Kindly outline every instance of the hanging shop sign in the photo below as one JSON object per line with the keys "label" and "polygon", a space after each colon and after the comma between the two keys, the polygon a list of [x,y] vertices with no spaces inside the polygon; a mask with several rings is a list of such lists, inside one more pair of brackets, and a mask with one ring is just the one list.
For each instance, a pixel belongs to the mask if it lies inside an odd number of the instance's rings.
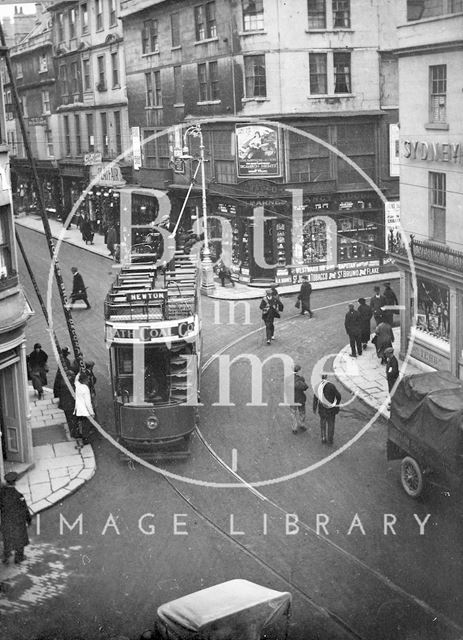
{"label": "hanging shop sign", "polygon": [[131,128],[132,136],[132,144],[133,166],[134,170],[139,170],[142,165],[142,153],[141,146],[140,127],[135,126]]}
{"label": "hanging shop sign", "polygon": [[38,116],[34,117],[29,117],[28,120],[29,125],[34,126],[47,126],[48,122],[46,116]]}
{"label": "hanging shop sign", "polygon": [[169,132],[169,148],[170,160],[173,161],[177,158],[180,158],[183,154],[183,144],[182,129],[181,125],[174,125],[173,131]]}
{"label": "hanging shop sign", "polygon": [[116,164],[106,163],[92,165],[90,168],[90,179],[92,180],[96,178],[98,179],[98,184],[102,186],[108,186],[112,187],[117,186],[121,186],[126,183],[122,176],[120,166]]}
{"label": "hanging shop sign", "polygon": [[250,125],[235,125],[235,129],[237,168],[237,173],[238,177],[250,178],[275,177],[281,175],[280,149],[279,131],[277,127],[255,124]]}
{"label": "hanging shop sign", "polygon": [[389,173],[391,177],[400,177],[400,129],[399,124],[389,124]]}
{"label": "hanging shop sign", "polygon": [[103,163],[102,162],[102,156],[101,152],[95,152],[91,153],[86,153],[84,156],[84,165],[87,166],[99,164]]}
{"label": "hanging shop sign", "polygon": [[185,164],[183,159],[179,157],[175,157],[170,163],[171,166],[175,174],[184,174],[185,172]]}

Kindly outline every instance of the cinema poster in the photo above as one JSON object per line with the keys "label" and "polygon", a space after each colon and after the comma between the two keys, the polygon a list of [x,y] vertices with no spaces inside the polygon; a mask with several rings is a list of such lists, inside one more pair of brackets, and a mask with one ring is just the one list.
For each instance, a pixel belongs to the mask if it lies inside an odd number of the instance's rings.
{"label": "cinema poster", "polygon": [[261,178],[277,177],[281,175],[280,148],[279,133],[277,127],[257,124],[249,125],[236,125],[235,131],[236,135],[237,153],[237,176],[243,178],[250,178],[254,177]]}

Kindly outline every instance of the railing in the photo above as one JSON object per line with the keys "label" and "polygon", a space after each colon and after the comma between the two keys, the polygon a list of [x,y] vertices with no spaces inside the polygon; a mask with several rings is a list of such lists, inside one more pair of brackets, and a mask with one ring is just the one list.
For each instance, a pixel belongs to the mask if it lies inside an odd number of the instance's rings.
{"label": "railing", "polygon": [[[409,247],[413,258],[419,259],[438,266],[455,271],[463,271],[463,252],[451,248],[445,245],[440,245],[427,241],[419,241],[414,239],[412,234]],[[405,247],[401,247],[392,252],[401,255],[406,255],[406,251]]]}
{"label": "railing", "polygon": [[30,37],[24,42],[16,45],[11,48],[10,53],[12,57],[17,54],[39,46],[52,45],[51,29],[46,31],[46,32]]}
{"label": "railing", "polygon": [[195,298],[188,298],[170,299],[166,302],[161,304],[149,303],[144,304],[140,303],[120,303],[115,302],[110,299],[106,299],[104,305],[104,316],[106,321],[136,321],[141,322],[174,320],[188,317],[194,315],[195,311]]}

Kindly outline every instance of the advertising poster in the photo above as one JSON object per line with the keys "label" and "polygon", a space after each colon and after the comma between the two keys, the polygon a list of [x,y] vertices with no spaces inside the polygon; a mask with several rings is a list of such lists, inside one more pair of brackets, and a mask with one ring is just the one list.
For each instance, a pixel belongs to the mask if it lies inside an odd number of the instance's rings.
{"label": "advertising poster", "polygon": [[387,239],[386,244],[388,252],[393,252],[401,247],[402,242],[400,230],[401,225],[400,222],[401,218],[400,213],[400,200],[395,201],[386,201],[385,208],[386,235]]}
{"label": "advertising poster", "polygon": [[248,178],[255,177],[273,177],[281,175],[279,141],[278,128],[256,124],[254,125],[237,125],[235,130],[236,134],[237,154],[237,163],[238,177]]}

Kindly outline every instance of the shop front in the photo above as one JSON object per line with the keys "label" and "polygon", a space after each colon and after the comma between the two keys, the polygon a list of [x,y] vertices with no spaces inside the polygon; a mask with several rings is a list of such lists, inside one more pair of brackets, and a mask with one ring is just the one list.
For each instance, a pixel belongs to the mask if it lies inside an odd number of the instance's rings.
{"label": "shop front", "polygon": [[94,231],[105,236],[109,228],[114,225],[118,225],[120,220],[120,201],[119,190],[127,183],[123,177],[120,166],[116,164],[104,163],[100,161],[89,166],[89,175],[90,181],[97,180],[93,187],[89,192],[87,197],[89,217],[92,223]]}
{"label": "shop front", "polygon": [[[62,184],[63,200],[63,210],[62,221],[65,222],[76,203],[88,187],[89,181],[89,168],[81,163],[66,161],[59,161],[59,167]],[[78,224],[79,216],[89,216],[89,211],[88,198],[84,198],[77,212],[76,210],[70,224]]]}
{"label": "shop front", "polygon": [[[37,205],[38,205],[36,186],[31,169],[27,161],[22,159],[11,158],[11,174],[15,215],[27,215],[33,213],[38,213]],[[48,216],[54,218],[60,218],[62,214],[62,195],[60,178],[58,169],[51,162],[36,160],[37,172],[44,200],[45,208]]]}
{"label": "shop front", "polygon": [[16,293],[0,300],[0,306],[2,313],[0,324],[0,423],[2,460],[3,466],[7,463],[30,463],[32,459],[32,441],[30,427],[28,388],[27,378],[25,324],[29,315],[27,305],[23,294],[17,289]]}
{"label": "shop front", "polygon": [[413,240],[410,247],[413,255],[413,272],[408,261],[408,256],[404,250],[398,252],[394,259],[401,272],[401,304],[403,308],[401,320],[401,343],[402,357],[409,350],[412,357],[438,370],[449,370],[455,375],[463,379],[463,285],[461,281],[461,274],[463,270],[463,253],[440,246],[428,241]]}
{"label": "shop front", "polygon": [[[302,190],[286,190],[269,197],[241,198],[209,197],[209,215],[211,219],[211,238],[220,237],[220,218],[227,220],[231,229],[231,269],[239,281],[253,285],[261,285],[271,281],[283,284],[299,283],[303,275],[307,275],[311,282],[346,280],[353,277],[374,276],[390,271],[395,268],[387,258],[384,207],[381,199],[373,192],[348,192],[324,194],[304,194]],[[222,246],[216,246],[216,253],[220,253]]]}

